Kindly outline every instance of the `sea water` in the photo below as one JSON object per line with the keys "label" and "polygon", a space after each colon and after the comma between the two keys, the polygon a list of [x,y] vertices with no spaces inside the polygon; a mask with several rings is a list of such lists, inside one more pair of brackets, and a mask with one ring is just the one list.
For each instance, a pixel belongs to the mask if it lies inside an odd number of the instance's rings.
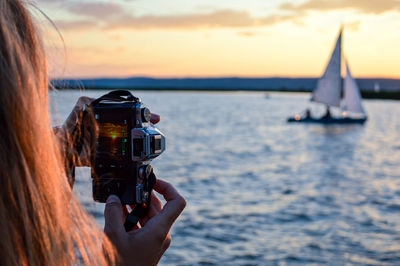
{"label": "sea water", "polygon": [[[369,117],[366,125],[314,125],[286,123],[286,118],[310,106],[309,95],[273,93],[267,97],[262,93],[146,92],[134,92],[153,112],[161,115],[162,119],[158,126],[165,133],[167,140],[167,151],[152,162],[158,177],[172,183],[187,199],[188,205],[172,229],[172,244],[161,261],[160,265],[300,265],[341,264],[400,265],[400,101],[365,100],[364,105]],[[107,91],[60,91],[51,93],[54,124],[59,124],[66,118],[80,95],[99,97]],[[104,204],[94,203],[91,197],[90,172],[88,168],[80,168],[77,172],[77,180],[74,190],[84,205],[102,226],[104,222],[103,212]],[[322,114],[322,110],[312,110]]]}

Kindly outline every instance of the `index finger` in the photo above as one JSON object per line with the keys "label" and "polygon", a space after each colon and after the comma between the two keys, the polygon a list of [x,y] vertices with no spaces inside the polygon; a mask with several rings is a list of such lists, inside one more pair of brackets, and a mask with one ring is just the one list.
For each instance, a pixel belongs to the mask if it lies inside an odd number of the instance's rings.
{"label": "index finger", "polygon": [[91,102],[95,99],[84,96],[83,96],[79,98],[68,117],[67,118],[64,124],[65,124],[67,128],[73,128],[78,121],[79,115],[83,110],[83,106],[86,104],[87,105],[91,103]]}
{"label": "index finger", "polygon": [[154,190],[161,194],[167,202],[164,206],[160,213],[152,218],[145,226],[152,227],[151,230],[154,230],[164,236],[167,235],[170,229],[175,221],[184,209],[186,205],[186,201],[183,196],[179,194],[177,190],[169,183],[160,179],[158,179],[154,187]]}
{"label": "index finger", "polygon": [[158,124],[156,123],[160,122],[161,119],[160,115],[152,113],[151,112],[151,117],[150,122],[153,124]]}
{"label": "index finger", "polygon": [[85,96],[81,96],[78,100],[76,104],[76,105],[81,106],[83,106],[85,104],[89,104],[96,99]]}

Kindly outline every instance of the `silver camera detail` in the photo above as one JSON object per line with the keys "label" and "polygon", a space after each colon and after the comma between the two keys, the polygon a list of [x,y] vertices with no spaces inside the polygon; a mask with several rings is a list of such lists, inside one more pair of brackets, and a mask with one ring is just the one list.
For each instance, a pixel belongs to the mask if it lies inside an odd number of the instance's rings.
{"label": "silver camera detail", "polygon": [[165,149],[165,137],[161,131],[157,128],[151,125],[152,126],[141,128],[136,128],[132,129],[131,133],[132,141],[132,161],[142,161],[154,158],[161,154]]}

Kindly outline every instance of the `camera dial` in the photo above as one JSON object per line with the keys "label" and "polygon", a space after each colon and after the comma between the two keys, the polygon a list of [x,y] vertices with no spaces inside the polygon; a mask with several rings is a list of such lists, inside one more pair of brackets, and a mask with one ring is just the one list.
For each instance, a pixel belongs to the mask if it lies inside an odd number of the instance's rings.
{"label": "camera dial", "polygon": [[145,122],[149,122],[151,118],[151,113],[149,109],[147,108],[142,108],[141,112],[142,118],[143,121]]}

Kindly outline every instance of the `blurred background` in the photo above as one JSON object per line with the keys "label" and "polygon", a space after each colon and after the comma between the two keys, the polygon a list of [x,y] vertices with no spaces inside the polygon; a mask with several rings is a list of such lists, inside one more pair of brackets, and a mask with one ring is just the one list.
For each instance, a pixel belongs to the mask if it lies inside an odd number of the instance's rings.
{"label": "blurred background", "polygon": [[281,76],[314,77],[319,75],[322,67],[326,62],[329,49],[341,24],[343,24],[347,33],[344,39],[346,55],[351,62],[357,77],[397,77],[400,64],[400,56],[398,50],[400,23],[399,3],[395,0],[353,0],[349,1],[341,0],[274,0],[270,1],[254,0],[233,0],[228,3],[210,0],[171,0],[167,1],[157,0],[38,0],[37,4],[56,24],[63,36],[67,50],[65,55],[62,42],[50,23],[44,33],[49,52],[53,57],[52,64],[59,64],[51,69],[54,77],[122,77],[142,75],[156,77],[199,77],[244,76],[248,77]]}
{"label": "blurred background", "polygon": [[[50,75],[58,90],[51,92],[51,105],[54,125],[62,123],[80,96],[98,97],[113,89],[129,89],[163,119],[158,126],[167,136],[167,151],[152,162],[157,176],[174,184],[188,200],[188,206],[173,228],[173,243],[159,264],[168,265],[400,265],[400,101],[400,54],[398,50],[400,39],[400,2],[396,0],[345,1],[339,0],[300,0],[290,1],[232,0],[228,2],[205,0],[171,0],[167,1],[149,0],[36,0],[35,5],[49,17],[52,23],[36,8],[32,7],[45,40]],[[311,93],[317,89],[333,50],[341,27],[343,26],[342,57],[347,59],[363,98],[362,103],[368,118],[366,124],[328,125],[321,123],[287,123],[287,119],[309,107],[315,117],[323,115],[325,105],[310,102]],[[103,225],[103,204],[94,203],[91,194],[90,172],[88,168],[79,168],[75,190],[82,202],[95,217],[99,224]],[[339,117],[343,109],[332,108],[332,115]],[[336,74],[345,77],[345,67]]]}

